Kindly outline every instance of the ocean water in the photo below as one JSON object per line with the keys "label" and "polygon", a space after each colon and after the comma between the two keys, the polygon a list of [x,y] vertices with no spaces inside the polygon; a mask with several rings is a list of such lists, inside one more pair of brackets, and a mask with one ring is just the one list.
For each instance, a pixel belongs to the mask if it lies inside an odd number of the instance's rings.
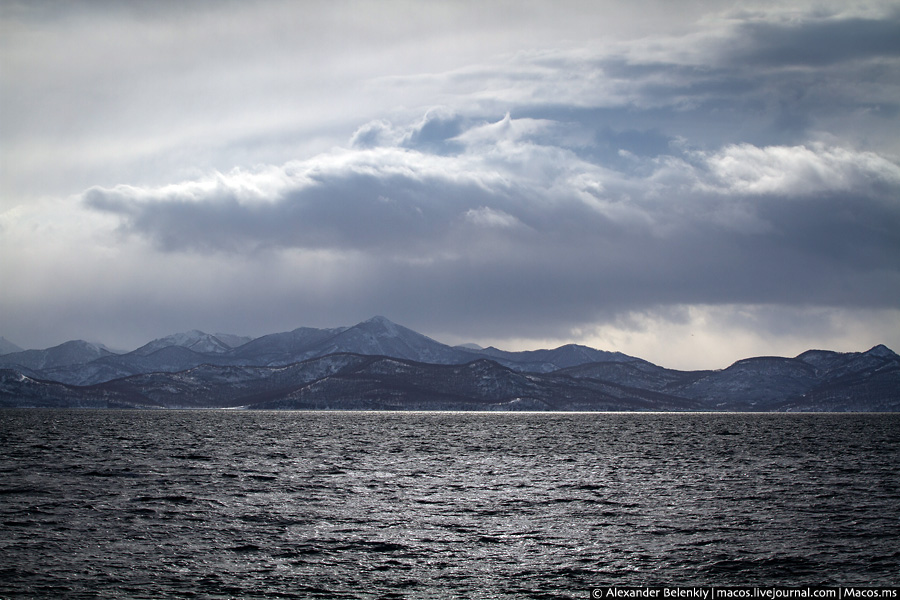
{"label": "ocean water", "polygon": [[0,598],[583,598],[594,585],[897,585],[900,580],[900,414],[612,414],[2,410],[0,424]]}

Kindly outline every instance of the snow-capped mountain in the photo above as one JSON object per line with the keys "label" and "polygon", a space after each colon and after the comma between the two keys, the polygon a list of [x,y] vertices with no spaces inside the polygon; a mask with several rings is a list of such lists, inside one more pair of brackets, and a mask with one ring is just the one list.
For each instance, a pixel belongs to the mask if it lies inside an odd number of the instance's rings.
{"label": "snow-capped mountain", "polygon": [[475,353],[489,357],[502,364],[521,370],[537,372],[550,372],[565,368],[589,363],[606,362],[632,362],[638,359],[619,352],[613,352],[603,351],[576,344],[569,344],[553,349],[544,349],[531,351],[511,352],[501,350],[491,347],[474,351]]}
{"label": "snow-capped mountain", "polygon": [[[823,405],[822,401],[827,397],[832,397],[829,410],[897,410],[890,403],[900,406],[900,357],[885,346],[879,345],[865,352],[847,353],[808,351],[794,358],[762,357],[740,360],[724,370],[711,372],[678,390],[679,395],[712,404],[717,403],[734,406],[736,397],[740,399],[746,409],[807,410],[811,407]],[[866,389],[874,384],[878,389]],[[878,407],[879,401],[888,403]]]}
{"label": "snow-capped mountain", "polygon": [[352,353],[366,355],[381,355],[427,363],[446,364],[465,362],[473,358],[472,354],[436,341],[412,330],[396,324],[383,317],[377,316],[353,326],[329,329],[300,328],[290,332],[263,336],[236,349],[228,355],[242,363],[263,366],[283,365],[336,353]]}
{"label": "snow-capped mountain", "polygon": [[43,350],[26,350],[0,356],[0,366],[7,366],[11,367],[20,366],[34,371],[38,371],[65,366],[85,364],[102,357],[114,355],[111,351],[100,345],[79,340],[74,340]]}
{"label": "snow-capped mountain", "polygon": [[870,410],[900,411],[900,357],[882,344],[866,352],[842,353],[813,349],[793,358],[759,357],[740,360],[725,369],[713,371],[681,371],[666,369],[634,357],[575,345],[525,352],[508,352],[492,348],[450,347],[379,316],[353,326],[328,329],[305,328],[264,336],[231,348],[221,337],[195,331],[163,337],[122,356],[86,342],[70,342],[51,349],[0,355],[0,406],[70,406],[327,408],[495,410]]}
{"label": "snow-capped mountain", "polygon": [[340,353],[279,367],[201,366],[178,373],[148,373],[111,381],[97,386],[83,387],[34,380],[13,372],[0,370],[0,406],[92,406],[178,408],[334,409],[499,410],[687,410],[700,408],[697,402],[630,389],[604,382],[514,371],[485,358],[461,365],[441,365],[420,363],[387,357]]}
{"label": "snow-capped mountain", "polygon": [[260,337],[234,349],[229,355],[237,364],[258,365],[256,366],[282,365],[300,361],[311,356],[311,349],[345,330],[347,328],[321,329],[302,327],[289,332],[271,334]]}
{"label": "snow-capped mountain", "polygon": [[201,354],[220,354],[231,350],[232,346],[223,341],[218,337],[195,329],[187,332],[174,334],[161,338],[152,341],[134,351],[134,353],[143,356],[147,356],[161,349],[173,346],[182,347]]}
{"label": "snow-capped mountain", "polygon": [[740,360],[723,370],[685,372],[665,369],[644,361],[621,363],[604,362],[587,364],[558,371],[571,377],[599,379],[637,388],[665,393],[699,402],[711,410],[900,410],[900,357],[885,346],[879,345],[866,352],[846,353],[816,350],[807,351],[794,358],[758,357]]}
{"label": "snow-capped mountain", "polygon": [[204,364],[253,366],[280,366],[337,353],[385,356],[429,364],[463,364],[485,356],[504,366],[520,371],[549,373],[563,367],[601,360],[630,362],[638,359],[619,353],[604,352],[582,346],[568,345],[552,350],[509,352],[493,349],[451,347],[382,317],[374,317],[353,326],[325,329],[302,327],[289,332],[266,335],[231,348],[219,337],[196,330],[156,339],[129,353],[118,355],[105,355],[93,361],[61,362],[45,367],[9,362],[0,356],[0,367],[22,367],[31,376],[74,385],[92,385],[118,378],[145,373],[182,371]]}
{"label": "snow-capped mountain", "polygon": [[472,360],[472,355],[439,342],[405,327],[398,325],[383,317],[377,316],[343,330],[332,337],[310,348],[312,355],[319,356],[341,352],[347,352],[368,355],[379,355],[425,363],[442,364],[455,364]]}

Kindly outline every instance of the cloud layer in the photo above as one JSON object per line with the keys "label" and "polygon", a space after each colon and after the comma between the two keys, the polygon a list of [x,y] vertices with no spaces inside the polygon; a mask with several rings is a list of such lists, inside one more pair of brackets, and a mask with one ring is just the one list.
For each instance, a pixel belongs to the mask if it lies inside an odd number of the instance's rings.
{"label": "cloud layer", "polygon": [[[449,50],[460,33],[419,12],[428,42],[407,28],[391,37],[367,29],[383,57],[396,58],[421,41],[420,53],[391,67],[375,62],[353,63],[322,38],[320,66],[298,66],[267,43],[246,56],[230,53],[219,63],[198,47],[188,53],[214,73],[197,82],[195,70],[176,72],[186,97],[149,114],[159,129],[155,135],[108,97],[117,124],[132,137],[114,135],[88,106],[84,125],[105,138],[62,135],[63,146],[94,138],[84,153],[70,151],[82,174],[24,188],[15,176],[7,197],[36,197],[1,214],[5,276],[19,282],[0,295],[4,312],[33,325],[32,309],[60,310],[42,273],[73,260],[61,248],[82,245],[81,313],[92,314],[93,288],[106,290],[111,332],[136,315],[152,315],[140,334],[201,327],[256,334],[299,326],[348,324],[379,313],[434,335],[526,346],[546,341],[585,341],[648,346],[652,335],[703,329],[704,353],[752,331],[755,349],[769,333],[773,349],[853,338],[840,323],[855,323],[858,348],[871,342],[900,343],[900,326],[879,329],[890,339],[873,340],[873,322],[897,316],[900,282],[900,11],[889,2],[810,7],[761,4],[738,12],[712,2],[691,15],[641,22],[636,13],[610,15],[602,37],[575,22],[604,18],[602,11],[546,16],[532,43],[524,32],[538,21],[528,14],[496,28],[503,42],[472,37],[494,53]],[[274,3],[247,17],[247,31],[234,30],[235,10],[193,16],[238,36],[240,46],[262,30],[274,32],[285,6]],[[20,82],[24,98],[67,62],[61,58],[29,75],[4,76],[3,96],[22,112],[11,86]],[[205,83],[230,94],[206,116],[186,108]],[[154,18],[138,32],[168,31],[162,16],[180,23],[183,16],[151,10]],[[801,324],[804,310],[820,315],[788,335],[775,313]],[[30,129],[4,117],[3,127],[15,142]],[[103,280],[103,257],[115,256],[114,283]],[[299,90],[318,81],[331,95],[326,99]],[[53,167],[34,152],[23,170]],[[458,25],[473,16],[451,5],[449,19]],[[47,200],[48,190],[66,184],[71,195]],[[313,22],[327,22],[329,12],[314,4]],[[48,127],[34,124],[30,131],[43,140]],[[223,75],[226,62],[234,60],[234,80]],[[352,45],[365,53],[370,47],[358,35]],[[150,63],[144,89],[157,80]],[[3,322],[6,337],[15,340],[15,327]],[[28,261],[9,261],[14,250]],[[160,125],[171,109],[172,126]],[[285,109],[293,99],[302,110]]]}
{"label": "cloud layer", "polygon": [[[715,152],[680,151],[649,157],[630,156],[627,170],[614,170],[580,158],[554,134],[554,124],[508,118],[472,127],[450,138],[460,151],[446,155],[398,146],[343,151],[256,172],[237,171],[207,179],[152,189],[125,187],[91,189],[83,195],[87,206],[120,216],[124,233],[144,237],[162,252],[256,253],[289,250],[361,255],[388,280],[407,273],[409,284],[396,292],[434,302],[422,288],[452,287],[463,299],[480,290],[498,306],[524,304],[531,308],[519,317],[535,318],[565,304],[572,323],[617,311],[673,303],[804,303],[843,306],[891,307],[900,295],[900,201],[900,167],[873,153],[820,145],[758,147],[748,144],[726,146]],[[554,282],[540,291],[533,289],[536,281]]]}

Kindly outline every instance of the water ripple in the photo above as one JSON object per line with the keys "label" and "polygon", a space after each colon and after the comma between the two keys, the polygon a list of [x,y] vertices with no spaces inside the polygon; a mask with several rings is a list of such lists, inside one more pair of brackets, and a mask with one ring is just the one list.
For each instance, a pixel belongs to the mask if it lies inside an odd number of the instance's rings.
{"label": "water ripple", "polygon": [[0,458],[0,597],[52,598],[281,598],[570,598],[602,585],[891,585],[900,574],[897,527],[900,517],[900,415],[566,414],[153,412],[0,410],[4,451]]}

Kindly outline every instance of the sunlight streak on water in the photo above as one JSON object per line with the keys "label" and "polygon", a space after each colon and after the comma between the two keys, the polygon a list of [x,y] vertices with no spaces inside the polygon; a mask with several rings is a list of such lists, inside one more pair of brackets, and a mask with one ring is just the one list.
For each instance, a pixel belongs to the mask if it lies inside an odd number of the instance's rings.
{"label": "sunlight streak on water", "polygon": [[399,597],[570,597],[600,585],[891,584],[900,576],[900,415],[386,413],[185,411],[160,412],[0,410],[3,451],[0,470],[0,596],[269,598],[277,596],[369,598],[392,593]]}

